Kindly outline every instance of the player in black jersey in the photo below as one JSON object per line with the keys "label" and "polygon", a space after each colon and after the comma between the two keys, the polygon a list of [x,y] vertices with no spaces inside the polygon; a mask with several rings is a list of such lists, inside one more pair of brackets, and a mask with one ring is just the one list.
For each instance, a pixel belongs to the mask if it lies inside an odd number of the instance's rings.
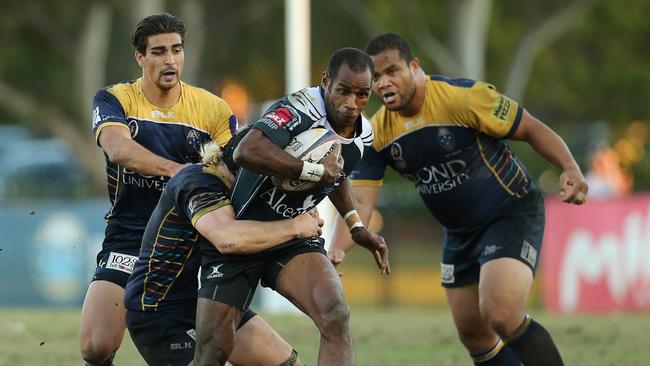
{"label": "player in black jersey", "polygon": [[[294,238],[306,238],[320,235],[322,223],[315,209],[290,219],[268,222],[236,220],[229,198],[233,175],[221,158],[221,152],[217,142],[204,145],[201,164],[186,166],[169,181],[147,225],[138,260],[126,285],[125,304],[127,310],[126,321],[130,334],[140,353],[149,365],[162,365],[185,366],[193,359],[195,346],[195,320],[200,258],[199,247],[210,247],[223,254],[246,254],[255,253]],[[241,365],[251,364],[272,366],[297,364],[297,355],[286,342],[255,314],[248,310],[239,325],[243,329],[235,335],[235,349],[229,360],[234,364]],[[217,276],[222,270],[217,267],[206,276]]]}
{"label": "player in black jersey", "polygon": [[[332,55],[319,87],[307,88],[286,96],[270,107],[237,146],[234,152],[234,159],[242,168],[237,177],[231,198],[238,219],[267,221],[290,218],[309,210],[328,196],[341,215],[347,215],[355,242],[371,250],[382,273],[389,273],[387,247],[381,237],[366,230],[356,218],[346,178],[361,158],[364,146],[372,142],[372,130],[361,113],[370,95],[372,79],[372,61],[363,51],[347,48],[339,50]],[[227,255],[208,247],[202,250],[203,261],[197,313],[197,348],[196,359],[199,363],[218,360],[222,366],[232,350],[233,329],[250,303],[258,283],[275,290],[291,301],[314,321],[321,333],[319,365],[349,366],[354,364],[354,355],[349,328],[349,309],[344,300],[340,279],[325,254],[322,237],[296,239],[254,255]],[[322,163],[309,163],[292,157],[283,149],[294,135],[311,128],[326,128],[338,134],[340,142]],[[304,192],[283,192],[274,186],[269,176],[307,179],[319,182],[312,190]]]}
{"label": "player in black jersey", "polygon": [[[561,357],[548,332],[523,312],[538,261],[544,227],[544,206],[542,194],[533,182],[525,167],[506,143],[506,139],[525,140],[542,156],[561,169],[560,189],[566,203],[582,204],[586,200],[587,184],[576,162],[562,139],[513,100],[498,92],[492,85],[467,79],[457,79],[425,74],[407,42],[396,34],[388,33],[373,39],[366,49],[374,61],[374,90],[385,105],[372,118],[375,140],[352,176],[356,202],[363,221],[367,222],[375,204],[386,166],[390,166],[400,174],[414,183],[428,209],[445,228],[445,239],[441,272],[441,278],[461,341],[471,354],[476,365],[553,366],[562,365]],[[351,245],[342,224],[337,231],[329,255],[334,263],[340,263]]]}

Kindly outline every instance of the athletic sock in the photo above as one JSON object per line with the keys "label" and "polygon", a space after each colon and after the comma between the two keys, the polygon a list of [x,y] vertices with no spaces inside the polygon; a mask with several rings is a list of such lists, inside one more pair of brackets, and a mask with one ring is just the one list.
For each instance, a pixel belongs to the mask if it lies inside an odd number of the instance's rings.
{"label": "athletic sock", "polygon": [[475,366],[521,366],[521,363],[513,350],[506,346],[504,344],[500,339],[497,344],[489,351],[482,354],[475,355],[471,355]]}
{"label": "athletic sock", "polygon": [[533,320],[527,315],[525,320],[506,342],[507,346],[513,350],[524,365],[529,366],[565,366],[559,352],[547,330],[541,325]]}

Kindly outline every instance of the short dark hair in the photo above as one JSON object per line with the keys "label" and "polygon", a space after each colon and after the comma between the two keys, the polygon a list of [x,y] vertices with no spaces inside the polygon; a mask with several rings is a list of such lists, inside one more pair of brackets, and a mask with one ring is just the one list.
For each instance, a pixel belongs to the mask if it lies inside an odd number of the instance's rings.
{"label": "short dark hair", "polygon": [[371,76],[374,68],[373,60],[366,53],[359,49],[350,47],[346,48],[342,48],[334,52],[330,58],[328,64],[327,72],[329,77],[333,79],[337,77],[342,64],[347,64],[350,69],[355,72],[362,72],[370,69]]}
{"label": "short dark hair", "polygon": [[376,55],[386,50],[395,49],[399,51],[400,57],[408,63],[414,59],[414,56],[410,44],[402,37],[394,33],[384,33],[371,40],[366,47],[365,52],[371,56]]}
{"label": "short dark hair", "polygon": [[132,44],[140,53],[145,54],[148,42],[148,38],[153,35],[169,33],[177,33],[180,35],[181,41],[184,44],[186,29],[185,23],[179,18],[168,13],[163,13],[159,14],[153,15],[144,18],[137,24],[132,35]]}

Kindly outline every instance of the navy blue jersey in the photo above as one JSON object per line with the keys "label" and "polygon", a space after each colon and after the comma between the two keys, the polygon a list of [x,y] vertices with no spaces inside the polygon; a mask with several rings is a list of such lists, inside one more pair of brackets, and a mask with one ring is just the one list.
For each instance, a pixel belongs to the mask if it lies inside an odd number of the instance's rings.
{"label": "navy blue jersey", "polygon": [[365,152],[363,160],[351,177],[353,185],[377,186],[382,184],[385,167],[389,166],[414,183],[424,203],[444,227],[456,229],[470,227],[489,219],[499,207],[527,195],[529,191],[536,189],[527,170],[505,141],[516,129],[521,119],[523,109],[514,101],[496,91],[492,85],[467,79],[450,79],[433,75],[427,82],[425,92],[425,101],[419,113],[411,117],[404,117],[383,107],[374,115],[371,122],[375,133],[375,142]]}
{"label": "navy blue jersey", "polygon": [[201,259],[198,247],[207,240],[199,234],[193,225],[202,215],[230,204],[229,196],[230,188],[225,179],[215,168],[198,165],[191,165],[183,169],[169,181],[151,217],[144,234],[138,260],[126,286],[125,305],[128,310],[141,311],[156,311],[173,309],[197,298],[198,284],[197,276]]}
{"label": "navy blue jersey", "polygon": [[[270,178],[246,170],[241,168],[233,187],[232,200],[238,219],[266,221],[285,219],[294,217],[314,207],[336,188],[332,185],[320,185],[311,190],[303,192],[287,192],[277,189],[272,183]],[[273,143],[281,148],[285,148],[293,136],[312,128],[326,128],[334,132],[328,118],[321,89],[317,87],[307,88],[287,96],[274,104],[253,127],[265,134]],[[346,176],[351,173],[362,157],[364,146],[369,146],[373,140],[373,134],[369,122],[361,115],[357,121],[357,129],[353,138],[346,138],[339,136],[344,164],[343,172]],[[282,245],[268,250],[277,250],[287,245]]]}
{"label": "navy blue jersey", "polygon": [[[214,139],[222,146],[231,138],[237,126],[237,120],[228,105],[221,99],[205,90],[181,82],[181,95],[179,100],[173,107],[166,109],[156,107],[147,100],[142,91],[141,78],[135,81],[119,83],[101,90],[95,96],[93,102],[93,131],[97,141],[103,128],[107,126],[117,126],[129,129],[133,140],[155,154],[178,163],[196,163],[200,161],[200,146]],[[138,241],[169,177],[143,175],[111,162],[106,158],[107,184],[111,208],[106,217],[108,225],[132,233],[133,239]]]}

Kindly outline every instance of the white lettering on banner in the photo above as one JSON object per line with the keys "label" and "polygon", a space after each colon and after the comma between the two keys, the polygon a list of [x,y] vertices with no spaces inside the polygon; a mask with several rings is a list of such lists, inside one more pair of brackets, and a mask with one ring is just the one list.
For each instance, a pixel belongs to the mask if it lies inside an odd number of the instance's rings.
{"label": "white lettering on banner", "polygon": [[574,311],[578,308],[582,282],[593,283],[605,279],[607,294],[602,294],[609,297],[617,304],[623,304],[629,297],[635,307],[650,307],[650,209],[646,217],[637,211],[629,212],[622,222],[622,233],[618,235],[612,232],[606,232],[596,239],[592,233],[582,229],[577,230],[570,234],[567,241],[567,248],[560,269],[559,288],[559,305],[562,310],[567,312]]}
{"label": "white lettering on banner", "polygon": [[468,180],[469,176],[466,170],[467,164],[462,160],[452,160],[447,162],[439,164],[436,166],[432,165],[423,167],[417,172],[417,188],[421,194],[437,194],[449,191]]}

